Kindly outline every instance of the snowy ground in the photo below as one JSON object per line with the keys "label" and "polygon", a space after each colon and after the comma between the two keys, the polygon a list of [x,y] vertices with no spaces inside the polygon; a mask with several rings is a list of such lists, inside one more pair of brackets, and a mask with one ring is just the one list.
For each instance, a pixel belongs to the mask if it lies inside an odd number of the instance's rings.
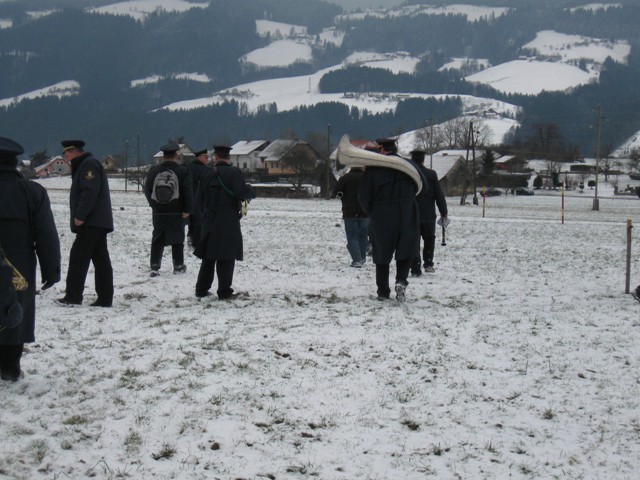
{"label": "snowy ground", "polygon": [[[187,275],[172,276],[166,252],[162,276],[150,280],[147,272],[151,215],[140,193],[113,192],[116,231],[108,237],[115,270],[116,295],[114,309],[60,307],[52,301],[62,295],[62,284],[38,296],[37,343],[29,345],[23,361],[25,376],[18,384],[0,384],[1,479],[127,478],[146,479],[457,479],[554,478],[633,479],[640,470],[640,304],[625,292],[626,220],[633,220],[632,287],[640,282],[640,199],[602,197],[598,213],[591,210],[591,193],[567,197],[564,225],[558,196],[489,197],[484,219],[481,206],[460,206],[457,198],[449,198],[452,219],[445,248],[437,240],[436,273],[410,280],[406,304],[376,301],[372,264],[360,270],[349,268],[338,201],[255,199],[243,224],[246,260],[237,265],[235,287],[246,295],[237,300],[197,299],[193,294],[198,262],[189,255]],[[73,238],[67,229],[67,191],[50,190],[66,263]],[[95,299],[91,271],[84,304]]]}

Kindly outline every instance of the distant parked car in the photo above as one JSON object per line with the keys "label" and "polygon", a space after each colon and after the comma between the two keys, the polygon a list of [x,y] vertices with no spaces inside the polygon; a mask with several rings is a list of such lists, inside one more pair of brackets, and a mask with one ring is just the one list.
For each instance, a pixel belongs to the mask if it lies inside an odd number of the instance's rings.
{"label": "distant parked car", "polygon": [[526,187],[518,187],[514,189],[514,194],[517,195],[523,195],[527,196],[534,195],[534,191]]}
{"label": "distant parked car", "polygon": [[498,189],[493,187],[488,187],[490,188],[486,188],[486,190],[482,190],[482,194],[490,197],[491,196],[499,196],[503,193]]}

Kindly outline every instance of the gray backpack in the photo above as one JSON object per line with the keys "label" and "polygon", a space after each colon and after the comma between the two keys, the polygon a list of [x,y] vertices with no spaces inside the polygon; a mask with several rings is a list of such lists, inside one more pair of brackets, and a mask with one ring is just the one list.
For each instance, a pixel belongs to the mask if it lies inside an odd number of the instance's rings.
{"label": "gray backpack", "polygon": [[151,199],[160,204],[165,204],[169,203],[173,200],[180,198],[179,189],[179,182],[178,177],[173,170],[164,170],[156,175],[153,183]]}

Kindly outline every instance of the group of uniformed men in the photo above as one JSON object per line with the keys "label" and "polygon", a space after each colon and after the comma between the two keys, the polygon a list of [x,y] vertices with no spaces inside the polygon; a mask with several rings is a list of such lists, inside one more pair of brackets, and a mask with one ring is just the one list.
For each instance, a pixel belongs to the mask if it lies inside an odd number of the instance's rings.
{"label": "group of uniformed men", "polygon": [[[145,194],[153,213],[153,229],[150,260],[151,276],[159,275],[164,247],[171,244],[174,273],[185,273],[184,257],[185,223],[190,217],[190,238],[196,254],[202,261],[195,289],[196,297],[208,297],[215,271],[218,275],[218,298],[223,299],[234,298],[232,285],[235,260],[242,260],[243,251],[238,200],[251,200],[255,196],[240,170],[230,164],[230,146],[215,146],[213,167],[209,166],[207,150],[196,152],[196,160],[187,166],[179,165],[177,160],[178,144],[171,143],[162,147],[163,162],[149,170],[145,185]],[[19,155],[25,152],[23,147],[9,138],[0,137],[0,227],[0,246],[14,269],[24,277],[27,283],[26,289],[15,292],[22,311],[22,321],[10,325],[0,304],[0,376],[2,380],[17,381],[21,374],[20,364],[24,343],[34,342],[36,278],[36,267],[39,262],[43,291],[60,281],[61,261],[60,244],[48,195],[44,187],[23,177],[17,169]],[[85,280],[90,264],[94,264],[97,299],[90,306],[111,308],[113,300],[113,271],[107,245],[107,235],[114,229],[109,186],[103,167],[91,153],[84,151],[85,142],[81,140],[66,140],[61,142],[65,158],[70,162],[72,174],[70,194],[70,229],[76,235],[69,256],[65,295],[56,301],[62,305],[82,305]],[[157,198],[154,191],[155,177],[167,171],[174,172],[164,177],[175,180],[171,197],[166,202]]]}
{"label": "group of uniformed men", "polygon": [[[372,259],[376,267],[377,296],[379,300],[390,299],[391,289],[389,283],[390,264],[395,255],[396,264],[395,291],[397,301],[405,301],[409,273],[416,278],[422,274],[421,263],[427,273],[434,273],[434,257],[436,218],[436,204],[443,220],[446,221],[448,214],[446,200],[440,187],[436,172],[424,166],[425,152],[421,150],[413,150],[410,159],[404,159],[412,163],[422,178],[423,188],[416,198],[417,187],[408,175],[398,170],[384,167],[351,167],[350,171],[340,178],[332,194],[341,198],[347,245],[352,260],[351,267],[360,268],[365,264],[369,240],[372,246]],[[399,156],[395,139],[376,139],[376,145],[370,148],[375,152],[385,155]],[[420,238],[424,240],[424,248],[420,259]]]}
{"label": "group of uniformed men", "polygon": [[[250,200],[256,196],[241,171],[230,163],[230,146],[215,146],[213,166],[209,166],[207,149],[195,152],[196,159],[186,166],[178,164],[179,144],[169,143],[161,148],[163,161],[149,170],[143,190],[153,213],[153,229],[150,258],[150,276],[159,276],[165,246],[171,246],[174,274],[186,272],[184,261],[185,224],[188,220],[190,242],[201,263],[195,287],[196,297],[208,297],[216,273],[218,277],[217,295],[221,300],[235,297],[232,285],[235,261],[243,259],[243,245],[238,204],[239,200]],[[389,267],[395,254],[396,266],[395,293],[398,301],[404,301],[409,271],[415,276],[421,275],[420,237],[424,238],[423,265],[427,272],[433,271],[433,252],[435,240],[435,203],[443,218],[447,218],[447,208],[434,171],[424,168],[424,152],[413,151],[412,158],[423,179],[423,190],[416,200],[416,185],[405,173],[389,168],[371,167],[363,171],[355,168],[340,180],[334,192],[341,196],[349,251],[353,259],[352,266],[361,267],[365,261],[370,239],[372,246],[372,259],[376,266],[377,298],[384,300],[390,298]],[[7,328],[0,314],[0,375],[3,380],[17,381],[21,375],[20,364],[24,343],[34,342],[36,265],[40,264],[43,291],[60,281],[60,244],[47,192],[40,184],[26,180],[17,170],[18,156],[24,152],[23,147],[9,138],[0,138],[0,246],[29,284],[25,291],[16,292],[23,309],[23,319],[18,325]],[[113,271],[107,245],[107,236],[114,228],[109,187],[102,165],[91,153],[84,151],[85,142],[81,140],[61,141],[64,156],[71,163],[72,181],[70,192],[70,229],[76,235],[70,252],[64,297],[56,301],[63,305],[80,305],[83,300],[84,285],[90,264],[94,264],[97,299],[90,305],[111,308],[113,300]],[[381,139],[377,141],[380,154],[398,155],[395,140]],[[166,199],[159,194],[161,187],[169,194]]]}

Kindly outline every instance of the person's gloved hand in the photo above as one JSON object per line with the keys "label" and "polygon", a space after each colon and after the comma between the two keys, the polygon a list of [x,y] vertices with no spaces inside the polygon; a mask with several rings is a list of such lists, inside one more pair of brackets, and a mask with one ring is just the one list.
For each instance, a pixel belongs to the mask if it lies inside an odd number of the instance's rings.
{"label": "person's gloved hand", "polygon": [[445,228],[449,225],[450,221],[451,220],[447,217],[441,217],[437,220],[437,224]]}

